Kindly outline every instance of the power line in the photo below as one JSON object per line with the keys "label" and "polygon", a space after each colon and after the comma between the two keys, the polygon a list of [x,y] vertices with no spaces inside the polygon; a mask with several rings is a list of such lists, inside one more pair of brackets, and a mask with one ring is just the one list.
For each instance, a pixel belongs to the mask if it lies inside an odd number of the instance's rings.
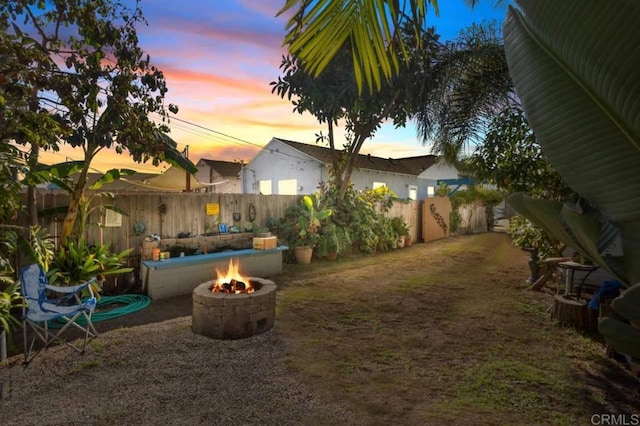
{"label": "power line", "polygon": [[[237,137],[233,136],[227,134],[186,120],[175,117],[171,117],[169,121],[175,120],[182,123],[193,126],[198,128],[233,140],[232,142],[236,144],[239,142],[243,144],[246,144],[260,149],[264,149],[264,146],[259,145]],[[277,151],[278,155],[282,155],[302,161],[309,161],[309,159],[296,156],[295,155]],[[169,123],[170,128],[173,125]],[[180,129],[182,127],[176,126]],[[234,141],[239,141],[237,142],[233,142]]]}
{"label": "power line", "polygon": [[243,139],[220,132],[206,127],[192,122],[175,117],[171,117],[170,120],[174,120],[196,127],[209,132],[223,136],[236,141],[256,147],[262,149],[263,146],[254,143]]}

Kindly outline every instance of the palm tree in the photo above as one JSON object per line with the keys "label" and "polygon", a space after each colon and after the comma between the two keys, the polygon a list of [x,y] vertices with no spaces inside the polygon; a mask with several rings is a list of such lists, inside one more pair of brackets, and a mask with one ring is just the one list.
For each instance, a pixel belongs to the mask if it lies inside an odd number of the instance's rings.
{"label": "palm tree", "polygon": [[449,163],[454,163],[469,150],[470,146],[481,144],[490,125],[508,110],[521,110],[521,106],[509,74],[502,41],[499,31],[494,23],[484,23],[480,25],[474,24],[464,30],[457,39],[440,45],[433,58],[428,58],[430,89],[422,92],[423,96],[415,101],[418,108],[415,118],[418,126],[418,134],[424,144],[433,143],[432,151],[443,156]]}
{"label": "palm tree", "polygon": [[[399,71],[399,51],[393,48],[393,41],[399,39],[399,29],[406,25],[412,26],[418,37],[426,28],[426,17],[428,4],[438,13],[438,0],[421,1],[417,0],[402,2],[391,0],[372,1],[366,0],[289,0],[279,12],[277,16],[294,11],[287,24],[288,33],[285,38],[285,44],[289,46],[289,51],[303,62],[309,72],[318,75],[346,42],[351,41],[354,60],[354,70],[359,89],[366,83],[370,91],[379,90],[382,86],[382,78],[389,79]],[[400,49],[405,57],[406,51],[401,43]],[[475,0],[469,2],[474,4]]]}

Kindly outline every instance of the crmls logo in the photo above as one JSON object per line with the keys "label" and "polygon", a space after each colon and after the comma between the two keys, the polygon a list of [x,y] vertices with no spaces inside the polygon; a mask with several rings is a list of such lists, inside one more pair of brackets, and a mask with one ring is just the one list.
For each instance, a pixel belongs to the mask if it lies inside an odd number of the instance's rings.
{"label": "crmls logo", "polygon": [[593,414],[590,419],[592,425],[599,426],[636,426],[640,425],[640,415],[636,414]]}

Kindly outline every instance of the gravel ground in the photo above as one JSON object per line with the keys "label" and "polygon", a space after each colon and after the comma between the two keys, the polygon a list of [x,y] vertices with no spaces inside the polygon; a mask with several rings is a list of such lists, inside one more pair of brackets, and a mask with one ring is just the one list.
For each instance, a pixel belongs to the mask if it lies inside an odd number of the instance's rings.
{"label": "gravel ground", "polygon": [[121,425],[199,425],[304,425],[361,424],[356,414],[340,403],[314,393],[286,363],[286,349],[275,328],[263,334],[246,339],[230,341],[216,340],[194,334],[191,330],[191,317],[181,317],[161,322],[106,331],[93,341],[85,354],[79,355],[65,347],[53,347],[38,356],[24,369],[21,364],[22,356],[15,356],[0,366],[0,382],[3,386],[0,402],[0,423],[4,425],[71,425],[76,424]]}

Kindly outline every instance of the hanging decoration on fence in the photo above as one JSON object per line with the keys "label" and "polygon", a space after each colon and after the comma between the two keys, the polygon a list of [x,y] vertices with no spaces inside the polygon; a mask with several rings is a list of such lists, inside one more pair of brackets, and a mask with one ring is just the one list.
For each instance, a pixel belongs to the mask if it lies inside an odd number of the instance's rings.
{"label": "hanging decoration on fence", "polygon": [[218,215],[220,212],[220,207],[219,203],[206,203],[206,215],[210,216],[214,215]]}
{"label": "hanging decoration on fence", "polygon": [[442,216],[437,212],[435,204],[431,203],[429,207],[430,207],[430,211],[433,217],[437,223],[444,233],[446,236],[448,228],[448,227],[446,222]]}
{"label": "hanging decoration on fence", "polygon": [[107,227],[121,227],[122,225],[122,215],[119,213],[110,209],[105,209],[105,221],[104,226]]}
{"label": "hanging decoration on fence", "polygon": [[132,226],[132,228],[134,235],[139,236],[144,235],[146,231],[147,228],[145,223],[140,220],[137,220]]}

